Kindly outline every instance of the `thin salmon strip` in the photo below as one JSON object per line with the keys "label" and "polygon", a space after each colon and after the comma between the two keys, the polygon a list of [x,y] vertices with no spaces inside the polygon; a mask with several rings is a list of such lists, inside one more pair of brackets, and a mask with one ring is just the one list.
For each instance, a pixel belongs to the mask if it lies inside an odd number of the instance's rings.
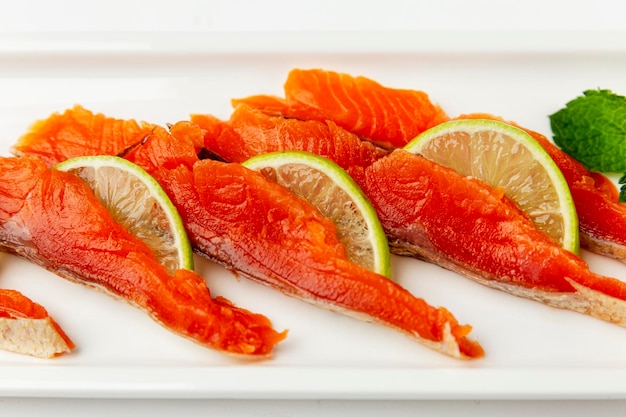
{"label": "thin salmon strip", "polygon": [[268,358],[276,345],[286,334],[276,332],[267,318],[236,307],[223,297],[212,298],[204,278],[189,270],[178,270],[173,277],[158,262],[146,244],[133,236],[113,219],[107,210],[102,206],[86,183],[72,174],[47,168],[42,160],[37,157],[26,156],[19,158],[0,158],[0,249],[23,257],[67,279],[102,291],[142,309],[156,321],[172,331],[207,347],[246,358]]}
{"label": "thin salmon strip", "polygon": [[[365,320],[375,322],[406,333],[428,347],[458,358],[474,358],[483,356],[482,346],[466,337],[472,327],[460,324],[447,309],[433,307],[389,279],[348,261],[344,247],[338,240],[334,224],[320,214],[316,208],[284,187],[268,180],[261,174],[237,164],[203,159],[190,166],[186,158],[181,159],[181,155],[192,153],[194,140],[184,135],[190,132],[188,121],[173,125],[170,136],[163,129],[156,129],[150,137],[125,157],[142,166],[163,186],[180,213],[193,245],[198,253],[241,275],[303,301]],[[174,160],[171,149],[177,149],[180,154]],[[202,137],[198,127],[195,135]],[[181,162],[176,168],[174,161]]]}
{"label": "thin salmon strip", "polygon": [[[279,97],[258,95],[233,100],[233,104],[245,103],[270,115],[298,118],[302,120],[334,120],[342,127],[358,135],[365,140],[371,140],[390,149],[403,147],[408,142],[385,139],[385,135],[396,137],[397,116],[383,113],[382,118],[373,117],[370,122],[384,127],[378,136],[372,136],[375,129],[364,130],[359,116],[377,112],[372,110],[371,103],[360,99],[360,93],[356,87],[358,77],[318,70],[304,70],[294,69],[289,75],[285,84],[285,99]],[[562,151],[542,134],[524,128],[512,122],[507,122],[525,130],[543,146],[562,171],[569,185],[579,215],[580,239],[581,247],[598,254],[608,256],[626,263],[626,205],[619,203],[617,193],[612,183],[601,174],[591,172],[578,162]],[[439,108],[440,115],[432,118],[417,134],[446,120],[448,116]],[[457,118],[487,118],[506,121],[499,117],[483,113],[464,114]],[[402,108],[411,106],[411,100],[398,95],[398,103],[389,105]],[[413,122],[421,126],[421,118],[415,118]],[[351,113],[343,118],[347,108]],[[373,95],[379,87],[375,87],[371,90]]]}
{"label": "thin salmon strip", "polygon": [[[398,116],[394,113],[377,112],[372,106],[372,100],[360,99],[368,94],[376,95],[381,87],[360,82],[361,78],[328,71],[295,69],[289,73],[285,86],[285,98],[259,95],[233,100],[234,105],[244,103],[271,115],[297,118],[303,120],[333,120],[342,127],[358,135],[364,140],[370,140],[389,149],[403,147],[409,141],[392,139],[403,135],[397,135]],[[581,164],[562,151],[543,135],[520,126],[513,122],[507,122],[525,130],[543,146],[562,171],[568,183],[578,212],[580,232],[580,246],[592,252],[617,259],[626,263],[626,205],[619,203],[615,188],[606,177],[588,170]],[[425,104],[423,116],[405,120],[407,125],[415,124],[413,136],[448,119],[444,111],[435,106],[436,112],[432,113]],[[397,101],[390,102],[389,107],[408,108],[413,105],[413,99],[403,95],[394,95]],[[501,117],[483,113],[464,114],[457,118],[486,118],[504,121]],[[364,116],[370,119],[370,125],[362,120]],[[361,92],[361,88],[371,89],[369,93]]]}
{"label": "thin salmon strip", "polygon": [[290,71],[284,85],[285,99],[272,96],[257,96],[233,100],[234,105],[244,103],[268,112],[270,114],[305,120],[332,121],[343,128],[386,149],[402,147],[421,132],[448,119],[446,113],[437,105],[432,102],[427,94],[421,91],[389,88],[363,76],[354,77],[348,74],[318,69],[295,69]]}
{"label": "thin salmon strip", "polygon": [[212,153],[229,162],[242,162],[255,155],[282,150],[296,149],[326,156],[335,161],[351,175],[359,185],[364,179],[364,168],[388,153],[368,142],[361,141],[357,136],[341,128],[331,121],[302,121],[295,119],[287,119],[280,116],[271,116],[246,104],[240,104],[234,110],[229,120],[225,122],[209,115],[192,115],[190,120],[203,130],[204,147]]}
{"label": "thin salmon strip", "polygon": [[626,282],[592,273],[582,259],[557,245],[534,225],[502,192],[474,179],[462,176],[454,171],[402,150],[396,150],[390,155],[377,161],[366,170],[366,192],[376,209],[391,245],[396,248],[395,252],[420,257],[457,272],[482,284],[556,307],[584,313],[626,327]]}
{"label": "thin salmon strip", "polygon": [[[435,308],[392,281],[348,261],[344,248],[337,238],[334,224],[320,214],[316,208],[287,189],[238,164],[198,159],[194,143],[203,140],[203,132],[199,127],[188,122],[180,122],[170,127],[170,132],[156,126],[148,137],[124,152],[125,157],[146,169],[164,188],[179,211],[196,252],[241,275],[312,304],[381,324],[405,333],[426,346],[458,358],[481,358],[484,353],[481,345],[467,337],[472,327],[460,324],[446,308]],[[89,141],[89,137],[75,138],[76,142]],[[44,141],[55,139],[39,137]],[[62,155],[54,163],[61,162]]]}
{"label": "thin salmon strip", "polygon": [[[342,142],[335,136],[314,135],[306,126],[312,122],[286,119],[249,108],[244,109],[240,103],[228,122],[218,130],[205,129],[205,147],[218,153],[228,148],[228,157],[238,161],[267,150],[308,150],[331,159],[352,173],[358,174],[355,178],[374,205],[387,235],[392,253],[425,259],[489,286],[553,305],[583,311],[584,301],[572,300],[586,290],[576,285],[586,285],[593,289],[596,298],[604,296],[622,300],[624,284],[620,281],[592,274],[582,259],[563,251],[534,226],[513,202],[503,197],[501,192],[475,180],[464,182],[457,173],[426,162],[421,157],[393,151],[393,158],[384,155],[371,158],[343,157],[343,155],[362,155],[357,149],[370,144],[359,140]],[[618,305],[617,319],[610,307],[589,307],[588,313],[626,326],[623,309]],[[431,198],[439,204],[459,202],[447,211],[433,202],[430,211],[420,211],[419,215],[408,210],[422,209]],[[446,244],[439,247],[433,246],[435,241],[445,240]],[[414,171],[401,171],[419,162]],[[354,146],[353,153],[342,149],[346,146]],[[219,132],[218,137],[211,137],[209,132]],[[472,225],[464,234],[460,232]]]}
{"label": "thin salmon strip", "polygon": [[48,313],[45,308],[16,290],[0,289],[0,349],[41,358],[52,358],[62,354],[71,352],[76,346],[62,329]]}
{"label": "thin salmon strip", "polygon": [[[96,155],[103,151],[110,155],[116,155],[144,138],[153,128],[152,124],[138,122],[133,120],[124,120],[107,117],[102,114],[94,114],[81,106],[77,105],[61,113],[56,113],[43,120],[35,122],[25,134],[21,136],[13,147],[12,152],[16,155],[36,155],[43,159],[48,165],[53,165],[58,158],[68,159],[74,156],[79,152],[83,155]],[[86,137],[91,139],[89,143],[80,142],[75,139]],[[54,137],[54,141],[40,140],[49,137]]]}
{"label": "thin salmon strip", "polygon": [[600,173],[590,171],[579,162],[564,152],[542,134],[523,127],[494,115],[482,113],[463,114],[457,118],[493,119],[506,122],[523,129],[539,142],[555,162],[563,174],[569,186],[579,219],[580,246],[594,253],[614,258],[626,263],[626,204],[620,203],[618,190],[612,182]]}

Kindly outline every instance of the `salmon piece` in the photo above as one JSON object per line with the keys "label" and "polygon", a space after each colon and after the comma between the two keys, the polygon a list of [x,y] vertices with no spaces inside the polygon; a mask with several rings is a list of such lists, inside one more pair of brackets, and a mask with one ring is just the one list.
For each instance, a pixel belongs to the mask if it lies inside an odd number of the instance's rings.
{"label": "salmon piece", "polygon": [[[316,208],[284,187],[268,180],[261,174],[237,164],[198,159],[195,146],[207,131],[187,121],[170,126],[169,132],[158,126],[141,142],[125,150],[124,157],[142,167],[162,185],[180,213],[195,251],[235,273],[312,304],[389,327],[405,333],[428,347],[457,358],[479,358],[485,354],[479,343],[468,338],[471,326],[459,324],[454,316],[443,307],[435,308],[389,279],[348,261],[344,248],[337,238],[334,224],[320,214]],[[220,133],[224,125],[204,126]],[[89,142],[89,137],[76,137],[75,142]],[[205,123],[215,123],[217,119],[206,115]],[[60,163],[64,157],[60,156],[53,163]]]}
{"label": "salmon piece", "polygon": [[[187,142],[187,153],[192,149],[191,140],[183,136],[171,137],[163,129],[156,129],[150,137],[126,156],[130,160],[141,165],[163,186],[180,213],[192,243],[198,253],[222,265],[229,270],[303,301],[335,311],[384,325],[407,334],[429,347],[457,358],[474,358],[483,356],[483,349],[478,343],[466,338],[472,327],[460,324],[447,309],[433,307],[389,279],[348,261],[345,249],[338,239],[334,224],[320,214],[316,208],[284,187],[268,180],[261,174],[237,164],[211,160],[198,161],[191,168],[183,162],[174,168],[171,154],[166,151]],[[176,123],[171,129],[174,136],[180,133]],[[154,155],[165,156],[162,160]]]}
{"label": "salmon piece", "polygon": [[364,168],[389,152],[366,142],[362,141],[355,135],[341,128],[331,121],[302,121],[295,119],[287,119],[280,116],[272,116],[245,104],[240,104],[234,110],[229,120],[224,122],[209,115],[191,115],[191,122],[199,126],[203,131],[205,148],[225,161],[234,162],[242,162],[258,154],[284,150],[301,150],[328,157],[336,162],[349,173],[358,184],[364,180]]}
{"label": "salmon piece", "polygon": [[613,183],[600,173],[590,171],[579,162],[567,154],[542,134],[525,128],[494,115],[482,113],[460,115],[459,118],[473,118],[494,119],[511,124],[524,130],[540,143],[555,162],[563,174],[568,184],[578,214],[580,246],[594,253],[614,258],[626,263],[626,204],[619,203],[619,192]]}
{"label": "salmon piece", "polygon": [[[101,114],[94,114],[81,106],[77,105],[61,113],[56,113],[43,120],[36,121],[25,134],[21,136],[12,148],[12,153],[18,156],[25,155],[37,155],[50,166],[60,159],[64,160],[77,156],[97,155],[103,153],[110,155],[117,155],[129,147],[141,141],[152,130],[153,125],[132,120],[124,120],[111,118]],[[87,143],[82,138],[91,138]]]}
{"label": "salmon piece", "polygon": [[[207,150],[204,146],[204,136],[215,137],[219,137],[224,126],[225,126],[222,120],[210,114],[194,114],[190,116],[193,120],[193,125],[201,127],[204,130],[199,138],[200,142],[200,150],[197,154],[201,155],[201,152],[207,152]],[[208,156],[213,159],[220,158],[218,155],[212,154]],[[189,132],[193,138],[196,138],[196,134]]]}
{"label": "salmon piece", "polygon": [[[458,118],[484,118],[500,120],[524,129],[539,142],[555,161],[567,180],[579,215],[580,239],[581,247],[595,253],[614,258],[626,263],[626,205],[619,203],[617,190],[611,182],[601,174],[589,171],[581,164],[562,151],[543,135],[496,116],[482,113],[460,115]],[[245,103],[270,115],[278,115],[306,120],[333,120],[346,129],[357,134],[363,139],[371,139],[372,133],[362,128],[362,123],[358,117],[372,111],[369,102],[354,100],[357,81],[360,77],[353,78],[347,75],[315,70],[296,70],[289,74],[285,88],[286,98],[259,95],[233,100],[233,104]],[[374,137],[374,142],[387,148],[402,147],[408,142],[401,141],[382,143],[380,137]],[[427,129],[448,119],[442,110],[440,115],[436,117],[414,136]],[[380,125],[384,127],[389,120],[393,126],[396,119],[389,115],[383,115]],[[408,98],[399,98],[398,108],[410,106]],[[372,95],[379,88],[373,86]],[[394,132],[395,128],[391,126],[390,131]],[[349,101],[350,105],[346,106],[345,101]]]}
{"label": "salmon piece", "polygon": [[[341,144],[334,138],[314,134],[302,126],[311,122],[276,117],[252,111],[242,112],[240,104],[218,138],[205,137],[205,146],[211,150],[228,150],[227,157],[243,159],[269,150],[309,150],[330,158],[350,172],[360,173],[357,181],[374,205],[388,238],[391,251],[397,255],[412,256],[432,262],[486,285],[555,306],[587,312],[600,318],[626,325],[626,314],[619,305],[617,317],[608,300],[603,306],[584,307],[604,297],[610,300],[623,299],[626,287],[621,281],[594,275],[582,259],[562,250],[537,229],[517,207],[498,190],[476,180],[462,180],[456,172],[444,169],[417,156],[398,150],[389,155],[370,159],[342,158],[343,153],[327,151],[345,146],[359,147],[358,141]],[[413,212],[421,208],[430,203],[430,211]],[[292,128],[287,135],[284,125],[288,123]],[[445,211],[447,203],[459,203]],[[239,134],[223,134],[229,129]],[[329,140],[337,141],[334,145],[327,144]],[[438,241],[445,242],[438,246],[434,246]],[[268,126],[274,126],[273,132]],[[302,145],[306,141],[306,149]]]}
{"label": "salmon piece", "polygon": [[[246,105],[262,111],[267,114],[274,116],[289,117],[290,114],[294,116],[296,115],[301,116],[301,120],[315,120],[324,121],[328,120],[323,113],[315,109],[302,106],[298,108],[296,103],[289,103],[283,98],[277,96],[267,95],[255,95],[242,98],[235,98],[231,99],[231,103],[234,109],[241,105]],[[315,114],[315,118],[306,114],[307,110],[311,114]],[[298,113],[298,111],[303,113],[300,115]]]}
{"label": "salmon piece", "polygon": [[390,155],[377,161],[366,170],[366,192],[378,212],[380,220],[396,252],[419,257],[445,267],[482,284],[519,296],[539,301],[554,307],[573,310],[626,327],[626,283],[616,279],[595,274],[582,259],[557,245],[534,225],[501,191],[472,178],[462,176],[454,171],[402,150],[396,150]]}
{"label": "salmon piece", "polygon": [[234,306],[230,301],[220,297],[212,298],[204,278],[191,271],[179,270],[171,277],[146,245],[113,220],[107,209],[102,206],[86,183],[72,174],[47,168],[39,157],[25,156],[20,158],[0,158],[0,249],[23,257],[67,279],[102,291],[142,309],[156,321],[175,333],[219,351],[247,358],[266,358],[270,356],[275,345],[285,337],[285,333],[277,333],[267,318]]}
{"label": "salmon piece", "polygon": [[203,150],[204,146],[204,138],[201,131],[199,130],[198,126],[188,123],[178,123],[174,125],[168,124],[168,126],[172,134],[176,133],[177,135],[187,137],[191,142],[193,146],[194,150],[194,157],[198,154]]}
{"label": "salmon piece", "polygon": [[52,358],[61,354],[71,352],[76,346],[50,315],[44,307],[36,303],[16,290],[0,289],[0,349],[42,358]]}
{"label": "salmon piece", "polygon": [[384,148],[402,147],[423,131],[448,119],[447,115],[439,106],[432,103],[428,95],[421,91],[389,88],[363,76],[354,77],[348,74],[316,69],[295,69],[290,72],[284,85],[285,96],[284,103],[280,98],[272,96],[257,96],[233,100],[233,104],[245,103],[271,114],[304,120],[332,121],[341,127]]}

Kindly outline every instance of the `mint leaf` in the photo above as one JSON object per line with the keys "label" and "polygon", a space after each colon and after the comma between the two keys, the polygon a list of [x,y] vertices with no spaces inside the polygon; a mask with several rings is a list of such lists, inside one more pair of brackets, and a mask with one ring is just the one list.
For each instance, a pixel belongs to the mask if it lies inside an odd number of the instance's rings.
{"label": "mint leaf", "polygon": [[626,97],[615,94],[605,89],[583,91],[584,95],[576,98],[566,104],[566,107],[549,116],[554,142],[564,151],[591,170],[603,172],[626,172]]}

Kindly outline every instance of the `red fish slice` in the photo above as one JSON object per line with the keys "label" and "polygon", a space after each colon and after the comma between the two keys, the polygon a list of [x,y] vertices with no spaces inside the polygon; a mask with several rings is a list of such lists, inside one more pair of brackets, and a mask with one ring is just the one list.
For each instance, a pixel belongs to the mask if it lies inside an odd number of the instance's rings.
{"label": "red fish slice", "polygon": [[272,96],[257,96],[233,100],[233,104],[245,103],[263,110],[271,114],[305,120],[332,121],[343,128],[385,148],[402,147],[421,132],[449,118],[440,107],[432,103],[427,94],[421,91],[389,88],[365,77],[354,77],[348,74],[318,69],[295,69],[290,71],[284,86],[285,100]]}
{"label": "red fish slice", "polygon": [[[580,258],[566,253],[539,231],[511,201],[503,197],[501,192],[483,184],[481,189],[474,181],[464,182],[457,173],[423,161],[418,171],[403,173],[400,169],[415,162],[406,154],[402,160],[399,155],[370,158],[343,158],[342,155],[360,155],[359,148],[370,145],[358,140],[343,142],[332,137],[315,135],[306,127],[311,123],[268,115],[240,103],[231,117],[220,129],[205,129],[205,147],[218,152],[228,148],[228,156],[238,161],[267,149],[277,150],[300,149],[305,142],[307,149],[334,160],[350,172],[357,172],[360,184],[376,208],[394,253],[423,258],[487,285],[552,305],[583,311],[584,301],[578,299],[586,289],[575,285],[586,285],[603,294],[594,293],[593,299],[610,296],[622,300],[625,294],[626,285],[620,281],[594,275]],[[458,200],[468,206],[446,212],[444,208],[410,215],[405,210],[421,208],[428,199],[419,195],[425,192],[440,196],[441,202]],[[618,304],[616,312],[591,303],[586,313],[625,325],[623,309]],[[470,225],[470,220],[479,225],[461,235],[462,227]],[[435,248],[434,241],[449,239],[445,245]],[[429,174],[441,179],[437,182],[427,182]],[[355,146],[352,153],[342,150],[346,146]],[[506,213],[506,216],[490,216],[497,212]],[[218,137],[211,137],[209,132],[219,132]],[[544,266],[548,260],[554,261],[549,268]],[[430,230],[424,225],[437,225]],[[375,175],[382,177],[375,182]]]}
{"label": "red fish slice", "polygon": [[[472,327],[459,324],[452,314],[444,308],[434,308],[390,280],[348,261],[343,247],[337,239],[334,224],[320,214],[316,208],[281,186],[268,180],[261,174],[238,165],[208,160],[198,161],[194,144],[203,139],[200,128],[188,122],[182,122],[171,126],[170,133],[158,127],[143,141],[125,152],[125,157],[141,166],[154,176],[167,192],[180,214],[196,251],[235,272],[294,297],[319,306],[385,325],[408,334],[427,346],[455,357],[474,358],[483,356],[482,346],[466,337]],[[54,141],[55,137],[40,137],[38,141]],[[90,138],[75,138],[76,142],[86,141]]]}
{"label": "red fish slice", "polygon": [[74,343],[48,313],[44,307],[34,302],[16,290],[0,289],[0,349],[1,349],[42,358],[51,358],[69,352],[75,348]]}
{"label": "red fish slice", "polygon": [[[95,115],[81,106],[77,105],[61,113],[54,113],[45,120],[35,122],[28,131],[20,138],[12,150],[16,155],[37,155],[41,158],[50,166],[60,159],[68,159],[76,155],[78,149],[84,155],[98,155],[101,151],[108,155],[115,155],[132,145],[138,142],[150,132],[154,126],[147,123],[139,123],[133,120],[123,120],[105,117],[102,113]],[[54,137],[56,141],[40,141],[40,137]],[[91,141],[86,143],[76,140],[83,137],[90,137]]]}
{"label": "red fish slice", "polygon": [[533,299],[555,307],[573,310],[626,326],[626,283],[616,279],[601,276],[591,272],[583,260],[555,244],[530,221],[500,190],[494,189],[477,180],[461,176],[454,171],[404,151],[398,150],[369,167],[366,172],[366,192],[375,207],[392,245],[427,259],[486,285],[520,296]]}
{"label": "red fish slice", "polygon": [[72,174],[47,168],[42,160],[37,157],[26,156],[21,158],[0,158],[0,249],[17,254],[68,279],[106,292],[146,311],[153,319],[172,331],[205,346],[229,353],[251,358],[264,358],[270,355],[276,343],[283,339],[285,334],[274,331],[266,317],[235,307],[229,301],[219,297],[212,299],[204,279],[192,271],[180,270],[171,277],[145,244],[116,223],[84,182]]}
{"label": "red fish slice", "polygon": [[[379,117],[364,118],[359,116],[370,115],[372,100],[364,100],[366,93],[362,92],[358,77],[318,70],[296,70],[289,73],[285,86],[286,98],[259,95],[233,100],[234,104],[245,103],[268,114],[298,118],[302,120],[332,120],[362,138],[389,147],[403,147],[412,137],[397,134],[397,125],[402,125],[404,130],[418,133],[448,119],[439,107],[434,114],[429,106],[425,105],[421,114],[416,117],[404,119],[395,112],[384,113]],[[591,172],[560,149],[540,133],[524,129],[539,141],[561,169],[569,185],[579,217],[581,247],[595,253],[611,257],[626,263],[626,207],[618,202],[616,193],[611,183],[600,174]],[[390,107],[402,109],[411,107],[415,101],[403,95],[395,95],[396,100]],[[477,113],[469,115],[463,115],[458,118],[489,118],[503,121],[499,116]],[[380,86],[374,86],[370,94],[376,95]]]}
{"label": "red fish slice", "polygon": [[[192,241],[199,253],[246,277],[309,303],[387,326],[406,333],[425,345],[454,357],[471,358],[483,356],[483,351],[479,344],[466,338],[472,327],[459,325],[453,315],[444,308],[434,308],[389,279],[348,261],[344,248],[337,238],[334,224],[319,213],[315,207],[297,197],[284,187],[267,180],[263,175],[239,165],[209,160],[199,161],[191,167],[184,162],[174,168],[174,161],[193,150],[190,135],[201,137],[200,129],[186,122],[180,122],[170,128],[175,140],[162,129],[156,129],[145,142],[125,156],[144,167],[164,188],[178,209]],[[176,149],[181,153],[174,158],[171,149]]]}
{"label": "red fish slice", "polygon": [[563,174],[569,186],[579,219],[580,243],[581,247],[595,253],[615,258],[626,263],[626,204],[618,203],[619,194],[614,184],[602,174],[589,171],[579,162],[564,152],[542,134],[522,127],[512,122],[508,122],[497,116],[483,113],[464,114],[457,118],[466,118],[493,119],[509,123],[523,129],[539,142],[555,162]]}
{"label": "red fish slice", "polygon": [[388,153],[387,151],[361,140],[355,135],[341,128],[331,121],[322,122],[316,121],[302,121],[295,119],[286,119],[280,116],[271,116],[245,104],[238,104],[227,123],[209,115],[191,115],[191,122],[199,126],[203,130],[204,147],[212,153],[229,162],[242,162],[255,155],[282,150],[301,150],[328,157],[335,161],[353,177],[359,185],[364,179],[364,168]]}

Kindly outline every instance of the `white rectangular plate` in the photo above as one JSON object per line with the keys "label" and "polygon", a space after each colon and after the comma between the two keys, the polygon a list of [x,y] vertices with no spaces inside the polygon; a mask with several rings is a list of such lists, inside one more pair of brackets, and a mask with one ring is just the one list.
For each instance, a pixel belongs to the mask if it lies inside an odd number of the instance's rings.
{"label": "white rectangular plate", "polygon": [[[484,359],[461,362],[433,352],[393,331],[322,310],[236,277],[218,266],[197,258],[197,271],[205,277],[214,295],[223,295],[245,308],[267,315],[278,329],[289,329],[289,335],[269,361],[242,363],[177,337],[154,323],[142,312],[102,294],[68,282],[13,255],[0,254],[0,287],[17,289],[46,307],[77,344],[76,351],[53,360],[42,360],[0,351],[0,396],[135,398],[340,399],[413,399],[626,398],[626,329],[572,312],[558,310],[480,286],[442,268],[413,259],[393,257],[394,277],[404,286],[433,305],[444,305],[462,322],[473,325],[473,334],[487,351]],[[212,34],[109,37],[102,35],[39,37],[0,37],[0,155],[10,156],[10,147],[32,122],[77,104],[111,116],[144,120],[163,124],[187,118],[190,113],[210,113],[223,118],[230,116],[230,98],[265,93],[282,95],[282,85],[290,69],[316,67],[367,76],[387,86],[424,90],[452,116],[472,112],[489,112],[550,136],[548,116],[587,89],[606,88],[626,95],[626,49],[620,33],[520,33],[412,32],[408,33],[318,34]],[[582,251],[593,271],[625,279],[626,265]]]}

